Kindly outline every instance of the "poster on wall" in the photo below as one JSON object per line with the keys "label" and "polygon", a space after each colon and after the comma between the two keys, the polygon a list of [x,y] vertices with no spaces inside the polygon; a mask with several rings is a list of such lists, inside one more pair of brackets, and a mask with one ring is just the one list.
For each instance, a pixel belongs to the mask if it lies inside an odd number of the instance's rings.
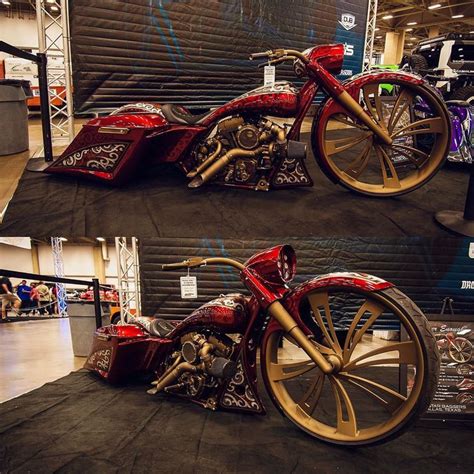
{"label": "poster on wall", "polygon": [[441,365],[438,387],[428,413],[445,413],[474,415],[474,356],[473,352],[474,336],[474,322],[433,321],[430,323],[441,357]]}
{"label": "poster on wall", "polygon": [[[438,386],[430,406],[426,414],[426,418],[451,418],[474,419],[474,315],[470,321],[466,317],[461,321],[450,320],[450,317],[445,315],[443,320],[429,321],[440,355],[441,362]],[[408,388],[412,385],[414,373],[408,370]]]}

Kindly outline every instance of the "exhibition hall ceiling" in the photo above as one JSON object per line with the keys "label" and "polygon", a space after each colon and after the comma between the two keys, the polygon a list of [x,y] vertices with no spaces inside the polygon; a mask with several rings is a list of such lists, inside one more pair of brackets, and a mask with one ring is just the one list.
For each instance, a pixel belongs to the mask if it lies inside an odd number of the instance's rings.
{"label": "exhibition hall ceiling", "polygon": [[407,33],[405,46],[409,50],[416,42],[428,37],[430,28],[439,27],[439,35],[452,32],[459,33],[474,33],[474,9],[472,0],[408,0],[378,0],[377,27],[375,42],[376,51],[383,49],[385,38],[384,33],[404,29]]}

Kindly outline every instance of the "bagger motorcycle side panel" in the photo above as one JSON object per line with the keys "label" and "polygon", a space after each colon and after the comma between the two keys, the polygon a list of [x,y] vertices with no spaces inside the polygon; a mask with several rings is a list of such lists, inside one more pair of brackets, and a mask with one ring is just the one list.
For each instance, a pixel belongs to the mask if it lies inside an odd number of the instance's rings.
{"label": "bagger motorcycle side panel", "polygon": [[[239,271],[241,280],[251,295],[235,293],[221,296],[203,305],[183,320],[171,322],[158,318],[133,317],[122,325],[101,327],[96,331],[92,350],[85,366],[111,383],[125,382],[132,376],[145,375],[155,379],[147,393],[178,396],[212,410],[235,410],[261,414],[266,413],[258,390],[256,350],[260,348],[260,365],[266,389],[277,408],[296,425],[316,438],[335,444],[367,445],[386,441],[398,435],[428,407],[437,384],[439,357],[434,339],[429,330],[426,319],[413,302],[390,283],[373,276],[356,273],[337,273],[316,277],[292,289],[289,285],[296,273],[296,255],[290,246],[282,245],[258,253],[243,264],[232,259],[218,257],[206,258],[194,257],[182,262],[163,265],[164,270],[190,269],[208,265],[228,265]],[[386,341],[377,337],[374,330],[384,325],[385,320],[404,330],[398,341]],[[415,374],[415,380],[407,394],[398,386],[399,368],[407,365]]]}
{"label": "bagger motorcycle side panel", "polygon": [[[107,117],[90,121],[61,156],[46,168],[47,172],[89,177],[117,184],[122,183],[131,177],[138,166],[145,167],[150,163],[174,163],[190,178],[189,188],[198,188],[206,183],[264,191],[272,189],[314,185],[305,164],[306,145],[300,141],[301,124],[320,88],[328,97],[322,112],[313,119],[312,143],[313,153],[329,178],[356,192],[376,196],[392,196],[409,192],[426,183],[438,171],[449,151],[449,141],[444,140],[450,125],[443,99],[427,92],[426,83],[420,78],[402,73],[365,73],[341,84],[334,76],[341,72],[345,47],[341,44],[314,46],[303,52],[280,49],[252,54],[249,59],[265,58],[271,65],[293,60],[294,73],[300,77],[307,76],[307,81],[299,90],[289,82],[277,82],[272,86],[259,87],[206,114],[194,115],[184,107],[171,104],[140,103],[123,106]],[[392,97],[382,97],[382,81],[394,82]],[[421,100],[425,109],[423,119],[412,113]]]}

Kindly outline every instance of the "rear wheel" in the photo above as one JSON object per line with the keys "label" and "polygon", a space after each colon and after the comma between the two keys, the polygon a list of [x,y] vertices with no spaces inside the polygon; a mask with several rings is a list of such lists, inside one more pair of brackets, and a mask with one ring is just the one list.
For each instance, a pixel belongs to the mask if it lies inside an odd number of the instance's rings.
{"label": "rear wheel", "polygon": [[[391,145],[385,144],[364,124],[347,112],[344,107],[332,98],[327,101],[317,119],[313,121],[312,140],[315,157],[323,170],[332,180],[341,184],[352,191],[371,196],[396,196],[410,192],[427,183],[437,172],[443,164],[449,152],[450,142],[450,122],[448,112],[441,97],[427,87],[400,80],[386,80],[374,77],[370,82],[364,84],[354,97],[374,121],[386,131],[393,141]],[[387,84],[392,86],[391,96],[384,96]]]}
{"label": "rear wheel", "polygon": [[[300,308],[300,316],[313,333],[312,340],[322,353],[340,361],[340,368],[330,375],[324,375],[293,339],[288,339],[280,327],[274,325],[265,339],[262,355],[262,369],[267,387],[276,406],[294,423],[309,434],[326,442],[344,445],[368,445],[384,442],[401,434],[409,424],[427,409],[437,385],[439,357],[434,338],[421,311],[406,295],[393,288],[375,293],[343,287],[321,289],[309,293]],[[400,328],[397,340],[386,340],[373,330],[388,325]]]}

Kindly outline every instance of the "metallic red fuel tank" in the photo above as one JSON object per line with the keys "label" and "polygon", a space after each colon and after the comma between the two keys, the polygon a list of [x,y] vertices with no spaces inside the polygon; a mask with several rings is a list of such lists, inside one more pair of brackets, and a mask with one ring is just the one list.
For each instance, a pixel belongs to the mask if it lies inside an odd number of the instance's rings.
{"label": "metallic red fuel tank", "polygon": [[207,126],[216,120],[228,115],[235,114],[250,113],[255,112],[263,115],[267,114],[280,117],[291,117],[297,114],[299,103],[299,96],[298,91],[292,83],[285,81],[280,81],[271,86],[262,86],[252,90],[232,100],[228,103],[216,109],[203,120],[200,124]]}
{"label": "metallic red fuel tank", "polygon": [[235,293],[221,296],[203,305],[197,309],[179,325],[169,336],[174,337],[204,326],[221,332],[232,333],[243,332],[247,325],[247,318],[249,317],[248,298],[241,294]]}

